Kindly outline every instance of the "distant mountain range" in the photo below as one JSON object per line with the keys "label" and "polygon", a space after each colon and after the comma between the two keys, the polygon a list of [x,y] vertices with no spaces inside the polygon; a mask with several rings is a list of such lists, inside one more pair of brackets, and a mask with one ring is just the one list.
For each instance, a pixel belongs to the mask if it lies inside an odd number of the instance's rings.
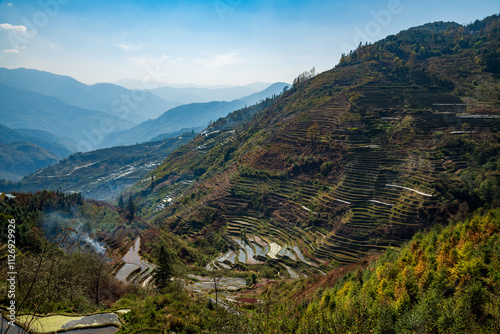
{"label": "distant mountain range", "polygon": [[134,123],[110,115],[103,112],[84,109],[70,105],[56,98],[16,88],[0,85],[0,123],[8,127],[15,129],[19,128],[41,130],[49,132],[61,137],[69,138],[66,141],[76,143],[78,151],[85,151],[95,149],[107,132],[123,130],[132,127]]}
{"label": "distant mountain range", "polygon": [[0,143],[0,178],[16,181],[20,180],[25,175],[31,173],[40,168],[46,167],[57,162],[59,159],[56,155],[41,147],[31,143],[23,142],[15,142],[7,144],[5,143]]}
{"label": "distant mountain range", "polygon": [[144,91],[131,91],[120,86],[106,83],[91,85],[84,84],[70,77],[58,75],[47,72],[24,68],[12,69],[0,68],[0,84],[18,89],[56,98],[65,103],[82,109],[100,111],[115,117],[121,117],[126,121],[137,124],[146,120],[157,117],[166,110],[179,104],[168,102],[151,93]]}
{"label": "distant mountain range", "polygon": [[66,157],[74,151],[66,146],[63,139],[44,131],[24,129],[13,130],[0,124],[0,179],[6,179],[12,181],[19,181],[23,176],[34,172],[38,169],[46,167],[57,162],[62,158]]}
{"label": "distant mountain range", "polygon": [[[127,145],[174,137],[185,131],[200,131],[210,122],[246,105],[251,105],[274,94],[278,94],[289,84],[277,83],[255,93],[256,89],[262,88],[266,84],[258,83],[237,87],[161,87],[154,93],[142,90],[130,90],[114,84],[104,84],[86,85],[70,77],[25,68],[13,69],[0,68],[0,142],[2,146],[3,164],[0,168],[0,178],[16,181],[22,177],[39,169],[50,165],[74,152],[84,152],[112,146]],[[223,101],[199,103],[178,106],[183,102],[174,102],[178,97],[180,101],[204,100],[213,101],[229,97],[238,97],[227,102]],[[172,101],[167,101],[156,95],[161,93]]]}
{"label": "distant mountain range", "polygon": [[209,102],[214,101],[231,101],[239,99],[243,96],[247,96],[258,92],[268,88],[270,84],[264,87],[260,84],[253,85],[215,88],[193,87],[171,87],[169,86],[152,89],[150,92],[167,101],[178,101],[184,104]]}
{"label": "distant mountain range", "polygon": [[182,84],[158,82],[146,82],[135,79],[124,79],[113,83],[131,90],[138,90],[149,89],[154,94],[171,102],[176,101],[179,105],[183,104],[208,102],[216,100],[220,100],[229,101],[261,91],[269,87],[272,83],[257,82],[250,84],[239,86],[218,85],[214,86],[209,86],[194,84]]}
{"label": "distant mountain range", "polygon": [[168,110],[156,119],[144,122],[130,129],[109,134],[102,143],[101,147],[106,147],[118,145],[130,145],[139,142],[146,142],[157,136],[161,136],[162,134],[175,132],[181,129],[188,129],[201,128],[207,126],[210,121],[214,121],[225,116],[233,111],[256,103],[266,98],[281,93],[285,88],[291,86],[286,83],[275,83],[264,90],[260,92],[228,102],[224,101],[216,101],[204,103],[196,103],[184,105]]}
{"label": "distant mountain range", "polygon": [[23,176],[33,172],[39,168],[43,168],[55,163],[59,160],[58,156],[46,149],[35,144],[25,141],[7,141],[3,138],[12,130],[5,131],[5,127],[0,127],[0,156],[0,179],[6,179],[12,181],[19,181]]}

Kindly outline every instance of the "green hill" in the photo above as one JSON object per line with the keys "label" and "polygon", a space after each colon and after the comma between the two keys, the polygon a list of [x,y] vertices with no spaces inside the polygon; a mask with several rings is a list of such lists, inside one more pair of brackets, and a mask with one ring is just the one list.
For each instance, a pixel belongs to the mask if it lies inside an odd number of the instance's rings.
{"label": "green hill", "polygon": [[59,160],[58,156],[37,145],[32,143],[16,141],[17,142],[6,143],[0,142],[0,179],[7,179],[13,181],[19,181],[23,176],[33,172],[38,169],[46,167],[55,163]]}
{"label": "green hill", "polygon": [[61,138],[55,135],[42,130],[20,129],[13,130],[0,124],[0,142],[7,143],[11,143],[17,141],[30,142],[42,147],[51,152],[55,153],[58,157],[63,158],[72,153],[72,145]]}
{"label": "green hill", "polygon": [[[419,232],[401,251],[389,251],[364,269],[358,268],[345,275],[333,272],[323,279],[318,279],[315,284],[295,292],[302,301],[309,299],[305,310],[296,314],[297,318],[287,322],[287,315],[293,308],[280,309],[279,323],[268,321],[261,333],[272,333],[282,324],[280,332],[311,333],[463,333],[497,333],[500,329],[500,278],[499,274],[500,264],[500,211],[496,209],[482,215],[476,215],[469,220],[436,228],[425,234]],[[279,291],[286,291],[286,287],[281,287]]]}

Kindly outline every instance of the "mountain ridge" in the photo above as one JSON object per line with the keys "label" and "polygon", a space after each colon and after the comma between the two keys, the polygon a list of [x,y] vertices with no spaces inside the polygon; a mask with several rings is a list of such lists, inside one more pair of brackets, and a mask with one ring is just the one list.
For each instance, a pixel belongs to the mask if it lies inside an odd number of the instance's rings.
{"label": "mountain ridge", "polygon": [[100,111],[115,117],[122,116],[124,108],[127,108],[127,119],[136,123],[155,117],[174,104],[172,104],[148,92],[140,91],[131,91],[119,86],[105,83],[90,85],[86,85],[71,77],[54,74],[49,72],[23,68],[13,69],[0,68],[0,84],[11,87],[53,97],[58,99],[67,104],[84,109]]}
{"label": "mountain ridge", "polygon": [[81,151],[86,151],[96,147],[100,139],[96,134],[103,136],[104,132],[109,132],[113,129],[121,130],[132,127],[133,123],[110,115],[100,111],[87,110],[69,105],[53,97],[43,95],[29,91],[17,89],[9,86],[0,85],[0,118],[5,126],[12,128],[26,128],[47,131],[59,136],[71,138],[70,141],[76,141],[77,149]]}
{"label": "mountain ridge", "polygon": [[51,165],[59,161],[60,157],[49,151],[44,148],[30,142],[15,141],[8,143],[0,142],[0,179],[7,179],[13,181],[20,181],[24,176],[37,170]]}
{"label": "mountain ridge", "polygon": [[62,143],[62,139],[50,133],[40,130],[37,134],[37,130],[24,129],[20,129],[14,130],[0,124],[0,141],[9,144],[18,141],[25,142],[29,142],[37,145],[55,154],[60,158],[63,158],[72,153],[72,152],[67,146]]}
{"label": "mountain ridge", "polygon": [[138,142],[144,142],[164,133],[174,132],[184,128],[195,128],[208,125],[209,122],[225,116],[229,113],[245,106],[253,104],[267,97],[280,92],[289,85],[285,83],[274,83],[264,90],[236,100],[230,101],[215,101],[203,103],[195,103],[184,105],[168,110],[156,119],[144,122],[128,130],[109,134],[104,140],[100,147],[117,145],[132,144]]}

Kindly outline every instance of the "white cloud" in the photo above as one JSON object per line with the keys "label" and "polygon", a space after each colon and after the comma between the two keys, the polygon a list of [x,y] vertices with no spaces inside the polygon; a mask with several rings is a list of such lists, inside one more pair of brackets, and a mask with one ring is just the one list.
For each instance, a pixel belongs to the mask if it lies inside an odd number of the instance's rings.
{"label": "white cloud", "polygon": [[4,30],[9,31],[20,34],[26,34],[27,32],[27,27],[22,25],[19,25],[15,26],[8,23],[2,23],[1,25],[0,23],[0,28]]}
{"label": "white cloud", "polygon": [[12,7],[13,5],[12,1],[11,3],[9,3],[8,2],[7,7]]}
{"label": "white cloud", "polygon": [[229,53],[227,54],[219,55],[209,58],[196,58],[192,61],[198,65],[209,68],[220,68],[225,67],[230,65],[239,64],[243,62],[243,60],[239,58],[237,53]]}
{"label": "white cloud", "polygon": [[3,52],[6,53],[20,53],[20,51],[26,49],[26,46],[22,45],[20,46],[15,46],[14,48],[10,49],[4,49]]}
{"label": "white cloud", "polygon": [[142,44],[136,45],[119,44],[118,47],[119,47],[126,52],[136,51],[142,48]]}

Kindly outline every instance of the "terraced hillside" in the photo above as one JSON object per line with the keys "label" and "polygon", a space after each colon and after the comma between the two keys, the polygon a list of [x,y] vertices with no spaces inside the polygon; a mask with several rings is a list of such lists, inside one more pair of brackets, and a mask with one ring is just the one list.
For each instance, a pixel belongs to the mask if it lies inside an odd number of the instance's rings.
{"label": "terraced hillside", "polygon": [[[467,209],[456,204],[463,187],[473,192],[474,184],[487,182],[485,194],[477,194],[477,201],[467,203],[471,210],[485,197],[498,195],[498,150],[500,123],[498,74],[500,27],[498,18],[494,16],[469,26],[444,23],[432,24],[408,30],[372,45],[363,46],[343,57],[338,67],[306,80],[297,80],[293,88],[276,98],[250,108],[240,110],[214,123],[191,142],[178,149],[154,172],[134,187],[136,200],[144,205],[143,216],[151,217],[157,225],[189,238],[194,242],[218,234],[224,241],[212,245],[221,255],[205,264],[208,270],[234,268],[238,263],[280,265],[291,277],[326,271],[329,267],[358,261],[370,252],[398,246],[421,228]],[[485,148],[483,156],[474,156],[467,147]]]}
{"label": "terraced hillside", "polygon": [[26,176],[20,182],[1,185],[9,191],[35,192],[43,189],[58,190],[66,192],[80,192],[87,198],[102,200],[111,200],[127,190],[146,175],[160,165],[165,158],[178,147],[188,142],[195,137],[195,132],[188,132],[178,136],[160,141],[149,142],[130,146],[121,146],[83,153],[75,153],[53,165]]}

